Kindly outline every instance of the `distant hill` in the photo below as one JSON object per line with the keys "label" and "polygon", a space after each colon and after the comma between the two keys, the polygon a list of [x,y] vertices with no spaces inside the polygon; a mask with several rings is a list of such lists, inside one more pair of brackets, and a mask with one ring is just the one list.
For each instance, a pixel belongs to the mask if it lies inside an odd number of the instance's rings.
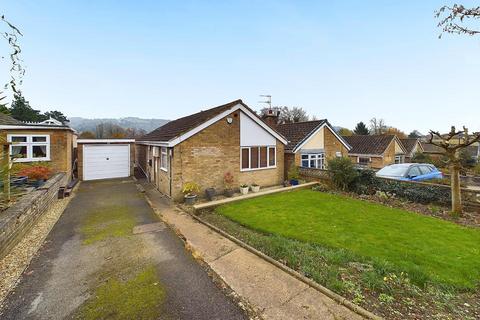
{"label": "distant hill", "polygon": [[91,119],[79,117],[69,117],[70,122],[70,126],[79,132],[88,131],[94,132],[97,125],[101,123],[111,123],[119,126],[125,129],[132,128],[145,130],[147,133],[163,125],[170,121],[163,119],[146,119],[134,117],[118,118],[99,118]]}

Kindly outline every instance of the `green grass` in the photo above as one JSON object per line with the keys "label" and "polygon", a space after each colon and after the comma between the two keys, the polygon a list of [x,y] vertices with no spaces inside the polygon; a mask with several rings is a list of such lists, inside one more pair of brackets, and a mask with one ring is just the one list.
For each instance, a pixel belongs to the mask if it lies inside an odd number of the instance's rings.
{"label": "green grass", "polygon": [[117,279],[112,279],[107,282],[96,289],[91,299],[80,307],[77,318],[82,319],[157,319],[159,318],[159,310],[165,296],[165,292],[158,279],[155,267],[149,266],[130,280],[123,282]]}
{"label": "green grass", "polygon": [[346,250],[346,254],[354,255],[373,262],[378,269],[384,267],[400,272],[407,272],[412,281],[421,284],[430,283],[460,289],[473,289],[479,284],[480,274],[480,229],[462,227],[450,222],[372,203],[342,196],[306,190],[301,190],[255,198],[222,206],[216,209],[217,212],[249,228],[265,233],[326,247]]}
{"label": "green grass", "polygon": [[87,245],[113,237],[123,237],[131,234],[132,230],[136,223],[134,218],[128,208],[120,206],[108,206],[89,212],[82,224],[81,231],[84,237],[83,243]]}

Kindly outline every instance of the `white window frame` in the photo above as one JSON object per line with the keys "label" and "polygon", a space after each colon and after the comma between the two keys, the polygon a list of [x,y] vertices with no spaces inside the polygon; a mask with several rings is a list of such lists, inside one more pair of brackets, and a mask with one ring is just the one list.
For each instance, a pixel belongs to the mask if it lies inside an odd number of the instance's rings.
{"label": "white window frame", "polygon": [[[272,145],[262,145],[260,146],[244,146],[240,147],[240,170],[241,172],[250,171],[263,170],[272,169],[277,167],[276,146]],[[267,166],[265,167],[251,168],[251,149],[254,148],[260,148],[262,147],[266,147],[267,149]],[[245,148],[249,150],[248,155],[248,168],[242,168],[242,152]],[[275,159],[275,163],[272,167],[270,164],[270,149],[274,149]],[[261,152],[259,150],[258,155],[258,164],[260,167],[260,156]]]}
{"label": "white window frame", "polygon": [[[300,167],[306,168],[310,168],[319,169],[325,170],[325,162],[326,158],[325,157],[325,153],[303,153],[301,154],[300,163]],[[307,166],[303,166],[303,161],[308,161],[308,165]],[[315,165],[314,167],[310,166],[311,162],[311,161],[315,161]],[[321,163],[321,166],[319,166],[319,163]],[[306,157],[306,159],[303,158]]]}
{"label": "white window frame", "polygon": [[[404,156],[402,155],[395,155],[394,159],[394,163],[397,164],[405,163],[404,162]],[[398,159],[398,163],[397,161]]]}
{"label": "white window frame", "polygon": [[360,165],[365,165],[362,163],[360,162],[360,158],[364,159],[368,159],[367,164],[365,164],[367,166],[369,166],[367,165],[371,163],[371,157],[366,157],[358,156],[357,159],[357,163]]}
{"label": "white window frame", "polygon": [[[13,158],[13,162],[30,162],[47,161],[51,161],[50,154],[50,135],[40,134],[7,134],[7,140],[10,144],[9,149],[10,155],[13,155],[13,146],[25,146],[27,149],[27,156],[23,158]],[[46,146],[46,157],[33,157],[33,146]],[[26,142],[12,142],[13,138],[18,137],[26,137]],[[44,142],[33,142],[33,137],[39,137],[46,138]]]}
{"label": "white window frame", "polygon": [[[160,169],[166,172],[168,172],[168,151],[166,147],[161,147],[160,152]],[[164,161],[164,155],[165,157],[165,164]]]}

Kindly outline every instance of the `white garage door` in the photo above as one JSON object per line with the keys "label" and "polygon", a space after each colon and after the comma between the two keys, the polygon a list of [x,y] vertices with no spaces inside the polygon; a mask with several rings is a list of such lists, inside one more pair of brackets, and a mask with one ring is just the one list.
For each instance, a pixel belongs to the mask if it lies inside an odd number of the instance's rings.
{"label": "white garage door", "polygon": [[104,179],[126,177],[130,176],[130,145],[83,145],[83,176],[84,180],[89,180]]}

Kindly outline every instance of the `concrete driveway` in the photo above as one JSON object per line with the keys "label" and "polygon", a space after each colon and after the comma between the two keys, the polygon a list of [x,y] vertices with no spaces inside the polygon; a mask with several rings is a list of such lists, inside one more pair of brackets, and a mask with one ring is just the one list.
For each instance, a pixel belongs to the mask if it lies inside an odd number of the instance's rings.
{"label": "concrete driveway", "polygon": [[213,319],[246,319],[243,311],[218,288],[204,270],[184,248],[183,242],[158,219],[132,180],[122,179],[83,183],[24,274],[15,290],[8,296],[0,318],[5,319]]}

